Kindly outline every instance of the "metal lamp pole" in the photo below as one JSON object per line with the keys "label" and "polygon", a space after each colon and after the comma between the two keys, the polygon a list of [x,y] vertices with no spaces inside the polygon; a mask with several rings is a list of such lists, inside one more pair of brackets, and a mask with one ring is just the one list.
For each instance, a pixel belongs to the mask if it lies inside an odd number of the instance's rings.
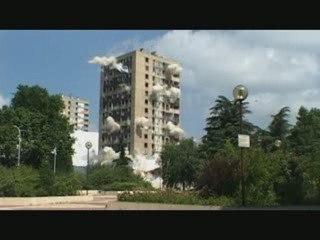
{"label": "metal lamp pole", "polygon": [[52,153],[54,154],[54,176],[56,173],[56,160],[57,152],[57,148],[55,147]]}
{"label": "metal lamp pole", "polygon": [[[242,204],[244,206],[246,205],[245,198],[245,184],[244,171],[243,154],[243,147],[240,147],[240,153],[241,175],[241,182]],[[243,134],[243,125],[242,108],[242,100],[239,100],[240,112],[240,134]]]}
{"label": "metal lamp pole", "polygon": [[18,148],[18,161],[17,166],[20,167],[21,152],[21,131],[19,127],[15,125],[13,126],[18,129],[18,139],[19,143]]}
{"label": "metal lamp pole", "polygon": [[89,162],[89,151],[92,146],[92,143],[90,142],[86,142],[85,147],[86,145],[87,151],[87,162],[86,175],[87,187],[86,191],[87,190],[86,194],[88,195],[88,178]]}
{"label": "metal lamp pole", "polygon": [[[239,85],[235,87],[233,91],[234,98],[238,101],[239,101],[239,105],[240,109],[239,108],[240,116],[240,134],[243,134],[243,107],[242,102],[247,98],[248,94],[248,90],[245,86],[241,85]],[[246,206],[245,190],[245,184],[244,167],[243,146],[241,146],[240,149],[240,158],[241,178],[241,187],[242,205],[245,206]]]}

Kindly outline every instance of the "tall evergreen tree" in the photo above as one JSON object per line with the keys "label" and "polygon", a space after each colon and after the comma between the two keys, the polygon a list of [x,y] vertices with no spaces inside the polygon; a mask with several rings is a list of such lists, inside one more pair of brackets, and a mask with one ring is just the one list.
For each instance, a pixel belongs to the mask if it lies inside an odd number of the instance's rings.
{"label": "tall evergreen tree", "polygon": [[[206,133],[202,138],[202,143],[200,146],[200,152],[203,158],[207,159],[213,156],[217,151],[223,147],[228,138],[233,144],[237,144],[237,141],[240,128],[240,112],[239,105],[224,96],[219,96],[215,102],[214,106],[210,108],[210,116],[206,119],[207,125],[205,129]],[[246,114],[250,113],[248,106],[248,102],[243,102],[242,106],[243,108],[243,129],[245,134],[249,134],[254,130],[254,126],[250,122],[245,119]]]}
{"label": "tall evergreen tree", "polygon": [[314,152],[318,152],[320,148],[320,109],[313,108],[309,110],[302,106],[298,112],[297,121],[295,125],[291,131],[291,134],[289,138],[291,148],[299,155],[308,155]]}
{"label": "tall evergreen tree", "polygon": [[273,119],[269,126],[270,134],[273,138],[277,138],[283,141],[285,140],[285,139],[288,135],[290,131],[290,125],[288,119],[290,111],[289,107],[284,107],[280,109],[280,110],[277,114],[273,115],[272,116]]}

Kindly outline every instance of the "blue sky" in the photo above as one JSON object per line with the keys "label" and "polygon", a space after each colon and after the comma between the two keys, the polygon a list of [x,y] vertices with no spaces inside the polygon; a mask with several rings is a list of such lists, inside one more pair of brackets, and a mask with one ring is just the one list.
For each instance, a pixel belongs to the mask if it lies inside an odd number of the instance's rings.
{"label": "blue sky", "polygon": [[72,94],[89,100],[91,104],[91,119],[92,127],[97,130],[98,124],[99,88],[99,68],[94,65],[88,64],[88,60],[96,55],[104,55],[113,48],[117,47],[118,44],[129,39],[135,39],[142,42],[161,35],[166,31],[103,30],[99,31],[87,30],[75,31],[67,30],[63,31],[25,30],[23,31],[0,31],[0,94],[7,98],[11,98],[18,84],[27,84],[31,85],[36,84],[45,87],[52,93]]}
{"label": "blue sky", "polygon": [[249,106],[252,113],[247,117],[251,122],[265,129],[271,121],[271,115],[277,113],[283,106],[289,106],[291,110],[290,121],[294,124],[298,109],[302,105],[308,108],[320,106],[320,31],[311,31],[303,30],[299,31],[279,30],[275,31],[251,30],[224,31],[206,30],[197,31],[185,30],[160,31],[146,30],[115,31],[105,30],[97,31],[89,30],[73,31],[69,30],[61,31],[0,31],[0,107],[10,99],[18,84],[38,84],[47,88],[50,92],[68,94],[88,99],[91,104],[91,125],[96,131],[98,127],[99,85],[99,67],[87,63],[95,56],[108,56],[121,53],[142,47],[150,51],[156,50],[158,54],[178,61],[183,67],[181,82],[181,126],[185,131],[187,137],[194,136],[197,140],[204,134],[205,120],[209,113],[209,108],[213,106],[215,100],[220,94],[232,99],[232,89],[239,84],[245,84],[249,90]]}

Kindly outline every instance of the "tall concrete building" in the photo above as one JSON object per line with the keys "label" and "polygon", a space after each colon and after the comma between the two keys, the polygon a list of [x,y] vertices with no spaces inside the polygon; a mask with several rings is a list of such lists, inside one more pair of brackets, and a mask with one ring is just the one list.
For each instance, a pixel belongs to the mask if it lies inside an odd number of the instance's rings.
{"label": "tall concrete building", "polygon": [[88,132],[89,126],[89,102],[86,100],[78,98],[72,96],[68,96],[62,95],[62,98],[64,102],[64,109],[63,114],[67,116],[69,118],[70,124],[74,125],[74,130],[80,130]]}
{"label": "tall concrete building", "polygon": [[184,132],[179,126],[180,120],[180,76],[181,68],[178,63],[172,60],[159,56],[154,52],[149,53],[141,49],[116,57],[113,64],[101,66],[100,93],[99,146],[100,150],[106,146],[111,147],[116,151],[119,151],[119,143],[121,139],[131,154],[143,154],[150,156],[161,151],[163,144],[172,141],[177,141]]}

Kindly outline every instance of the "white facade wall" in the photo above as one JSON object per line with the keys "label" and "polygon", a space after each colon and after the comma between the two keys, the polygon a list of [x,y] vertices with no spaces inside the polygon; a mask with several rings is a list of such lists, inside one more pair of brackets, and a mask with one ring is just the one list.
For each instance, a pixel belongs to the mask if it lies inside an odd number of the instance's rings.
{"label": "white facade wall", "polygon": [[87,132],[79,130],[76,130],[71,136],[75,138],[75,142],[72,148],[76,151],[75,152],[72,159],[73,161],[73,165],[76,166],[87,166],[87,148],[85,147],[85,143],[89,141],[92,143],[92,147],[89,152],[90,160],[95,159],[98,155],[98,142],[99,136],[98,132]]}

